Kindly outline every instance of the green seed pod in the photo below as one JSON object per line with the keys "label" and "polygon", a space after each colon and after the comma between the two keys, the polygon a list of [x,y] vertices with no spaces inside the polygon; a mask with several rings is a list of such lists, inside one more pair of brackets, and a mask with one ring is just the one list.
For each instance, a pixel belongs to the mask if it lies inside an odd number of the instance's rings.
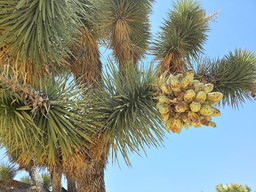
{"label": "green seed pod", "polygon": [[155,97],[158,99],[159,103],[164,104],[164,103],[169,104],[171,103],[170,99],[168,97],[164,96],[157,96],[159,97]]}
{"label": "green seed pod", "polygon": [[194,88],[195,92],[197,92],[202,91],[204,87],[204,84],[202,83],[197,83],[199,84],[195,84],[195,90]]}
{"label": "green seed pod", "polygon": [[213,84],[205,84],[203,90],[207,95],[209,93],[213,90],[214,86]]}
{"label": "green seed pod", "polygon": [[183,101],[184,99],[184,95],[185,93],[184,92],[180,92],[177,96],[177,100],[179,101]]}
{"label": "green seed pod", "polygon": [[189,75],[194,77],[194,70],[190,68],[190,69],[187,70],[185,74],[186,76],[190,76]]}
{"label": "green seed pod", "polygon": [[210,92],[212,93],[208,93],[207,96],[207,100],[214,102],[220,101],[222,99],[223,95],[222,93],[218,92]]}
{"label": "green seed pod", "polygon": [[210,102],[206,100],[206,101],[201,104],[203,105],[210,105]]}
{"label": "green seed pod", "polygon": [[213,108],[214,110],[211,116],[216,117],[221,115],[221,113],[217,108]]}
{"label": "green seed pod", "polygon": [[188,113],[188,118],[192,124],[192,122],[195,122],[197,123],[200,122],[200,119],[198,114],[194,112],[190,111]]}
{"label": "green seed pod", "polygon": [[200,110],[201,106],[202,105],[198,102],[192,102],[189,106],[192,112],[198,112]]}
{"label": "green seed pod", "polygon": [[161,118],[165,124],[170,118],[170,114],[168,113],[166,114],[161,114]]}
{"label": "green seed pod", "polygon": [[215,107],[218,103],[220,101],[212,102],[214,101],[209,101],[209,104],[211,107]]}
{"label": "green seed pod", "polygon": [[183,122],[185,123],[183,124],[186,129],[187,129],[192,126],[191,122],[188,120]]}
{"label": "green seed pod", "polygon": [[188,120],[188,112],[184,112],[186,113],[182,113],[181,116],[182,121],[184,122]]}
{"label": "green seed pod", "polygon": [[169,105],[165,104],[161,104],[160,106],[159,104],[159,111],[161,114],[165,114],[169,112]]}
{"label": "green seed pod", "polygon": [[173,91],[176,92],[180,92],[181,91],[181,87],[180,82],[177,77],[178,76],[172,76],[170,84],[171,82],[171,85],[170,85]]}
{"label": "green seed pod", "polygon": [[204,117],[208,120],[206,121],[211,121],[212,120],[211,116],[206,116]]}
{"label": "green seed pod", "polygon": [[206,116],[200,116],[200,121],[202,125],[208,126],[209,125],[209,121],[208,121]]}
{"label": "green seed pod", "polygon": [[168,95],[172,94],[172,90],[171,87],[166,84],[164,84],[160,87],[161,91],[165,94],[169,94]]}
{"label": "green seed pod", "polygon": [[176,76],[179,81],[181,81],[183,78],[183,74],[179,73],[181,74],[177,74]]}
{"label": "green seed pod", "polygon": [[207,105],[203,105],[200,110],[199,113],[204,116],[209,116],[213,114],[214,110],[211,106]]}
{"label": "green seed pod", "polygon": [[192,83],[192,85],[196,85],[197,84],[201,82],[197,80],[193,80]]}
{"label": "green seed pod", "polygon": [[215,123],[211,121],[209,122],[209,126],[214,127],[216,127],[216,123]]}
{"label": "green seed pod", "polygon": [[196,128],[200,128],[201,127],[201,123],[199,122],[192,122],[191,124]]}
{"label": "green seed pod", "polygon": [[181,113],[185,112],[188,108],[188,104],[187,103],[183,101],[184,102],[179,102],[179,103],[175,105],[175,111]]}
{"label": "green seed pod", "polygon": [[172,129],[172,123],[173,119],[171,117],[166,123],[166,127],[165,127],[167,131],[171,131]]}
{"label": "green seed pod", "polygon": [[204,91],[199,91],[196,96],[195,100],[201,103],[204,103],[207,97],[207,96]]}
{"label": "green seed pod", "polygon": [[196,98],[196,92],[195,94],[194,90],[190,89],[186,91],[184,95],[184,101],[187,102],[192,102],[190,101],[194,100],[195,96]]}
{"label": "green seed pod", "polygon": [[171,129],[173,133],[180,132],[180,130],[181,130],[183,126],[183,122],[179,119],[173,119],[171,127]]}
{"label": "green seed pod", "polygon": [[193,80],[193,76],[189,75],[190,76],[186,76],[182,79],[181,83],[181,87],[184,89],[187,89],[191,84]]}

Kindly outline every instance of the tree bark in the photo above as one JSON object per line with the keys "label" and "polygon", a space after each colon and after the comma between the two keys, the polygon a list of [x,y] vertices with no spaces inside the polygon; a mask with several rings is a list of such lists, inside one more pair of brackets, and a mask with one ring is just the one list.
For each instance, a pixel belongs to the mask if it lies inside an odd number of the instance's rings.
{"label": "tree bark", "polygon": [[67,178],[68,192],[77,192],[76,188],[76,184],[74,179],[70,178]]}
{"label": "tree bark", "polygon": [[104,172],[106,161],[104,160],[97,161],[92,159],[90,163],[89,161],[87,166],[82,168],[81,170],[83,174],[83,177],[79,179],[77,179],[77,192],[105,192]]}
{"label": "tree bark", "polygon": [[38,192],[46,192],[46,189],[45,191],[43,180],[37,169],[37,168],[34,164],[34,167],[33,165],[29,171],[30,176],[33,184],[37,189]]}
{"label": "tree bark", "polygon": [[60,167],[56,166],[57,167],[53,168],[52,173],[52,191],[55,192],[61,192],[62,190],[61,177],[62,179],[62,169]]}

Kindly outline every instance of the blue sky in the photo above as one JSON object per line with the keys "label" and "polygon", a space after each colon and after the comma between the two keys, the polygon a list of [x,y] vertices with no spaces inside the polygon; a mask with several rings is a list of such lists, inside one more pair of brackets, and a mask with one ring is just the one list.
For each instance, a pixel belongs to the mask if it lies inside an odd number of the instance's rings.
{"label": "blue sky", "polygon": [[[115,164],[109,163],[107,167],[105,178],[107,192],[210,192],[214,192],[216,184],[236,183],[247,184],[251,187],[253,191],[256,190],[256,118],[255,114],[256,102],[251,102],[247,101],[238,111],[228,107],[221,109],[223,116],[214,118],[218,128],[204,127],[199,129],[191,128],[188,130],[183,130],[180,135],[174,134],[167,134],[167,138],[164,143],[166,147],[157,149],[153,148],[147,150],[147,156],[140,157],[136,155],[131,155],[131,159],[133,167],[129,168],[121,161],[121,169]],[[251,50],[256,50],[256,0],[201,0],[202,6],[209,12],[214,12],[219,9],[222,9],[217,21],[210,24],[211,30],[209,33],[209,38],[205,46],[205,54],[211,58],[220,57],[236,48],[245,48]],[[172,0],[156,0],[151,18],[152,24],[152,31],[155,35],[159,28],[168,11],[172,8]],[[0,151],[0,158],[4,152]],[[151,61],[145,60],[145,64]]]}

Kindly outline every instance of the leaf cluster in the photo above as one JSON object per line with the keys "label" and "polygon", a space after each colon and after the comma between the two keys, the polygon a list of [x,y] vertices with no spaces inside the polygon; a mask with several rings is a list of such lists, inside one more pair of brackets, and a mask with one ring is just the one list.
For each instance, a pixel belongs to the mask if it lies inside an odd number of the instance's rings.
{"label": "leaf cluster", "polygon": [[152,0],[106,0],[101,8],[105,13],[104,17],[102,20],[102,28],[106,34],[107,40],[114,51],[115,56],[119,55],[118,47],[121,48],[122,46],[121,44],[127,41],[130,42],[125,46],[126,51],[129,51],[138,52],[139,56],[138,57],[142,56],[144,54],[149,42],[148,41],[150,35],[149,30],[150,32],[149,16],[151,9]]}
{"label": "leaf cluster", "polygon": [[203,50],[203,45],[207,39],[207,34],[205,33],[209,30],[208,26],[209,18],[206,17],[205,11],[197,1],[185,0],[181,0],[173,4],[174,9],[168,14],[168,18],[165,20],[157,39],[155,41],[153,48],[153,54],[159,59],[163,59],[167,54],[173,53],[181,57],[185,57],[186,58],[191,57],[196,58]]}
{"label": "leaf cluster", "polygon": [[83,13],[81,3],[77,0],[64,1],[60,0],[11,0],[9,1],[0,1],[1,12],[0,15],[0,26],[3,30],[0,36],[0,47],[5,47],[7,54],[21,62],[26,62],[31,64],[35,63],[37,67],[42,65],[42,63],[51,64],[52,66],[57,65],[61,65],[64,60],[64,56],[70,54],[69,46],[75,42],[75,38],[79,33],[79,28],[81,25],[80,19],[75,10],[79,10],[80,13]]}
{"label": "leaf cluster", "polygon": [[47,78],[43,78],[36,83],[35,87],[30,89],[35,89],[34,93],[41,92],[47,95],[48,99],[46,105],[39,105],[37,110],[33,111],[33,107],[29,100],[30,96],[24,96],[22,92],[13,90],[2,83],[0,91],[0,135],[2,144],[6,147],[8,152],[17,157],[17,161],[23,164],[28,164],[32,158],[36,164],[55,164],[58,159],[66,158],[71,154],[82,146],[87,147],[96,131],[99,124],[87,111],[91,108],[91,104],[83,95],[83,90],[76,85],[74,81],[70,80],[69,76],[64,76],[58,77],[48,76]]}
{"label": "leaf cluster", "polygon": [[218,91],[223,93],[223,98],[221,102],[223,106],[228,105],[233,107],[237,107],[248,99],[251,100],[251,93],[255,88],[254,84],[256,80],[256,56],[252,51],[246,50],[237,49],[233,52],[230,52],[221,59],[210,60],[208,59],[201,60],[197,66],[195,70],[197,75],[207,82],[214,84],[214,91]]}
{"label": "leaf cluster", "polygon": [[247,185],[243,186],[240,184],[231,184],[225,185],[219,184],[221,185],[217,185],[216,188],[217,192],[250,192],[251,190],[249,186]]}
{"label": "leaf cluster", "polygon": [[130,165],[129,156],[128,158],[130,152],[140,154],[140,150],[145,151],[145,147],[155,146],[156,147],[161,145],[164,134],[162,123],[159,112],[155,107],[155,102],[153,98],[154,91],[151,87],[155,80],[155,75],[152,66],[147,69],[141,67],[137,70],[133,67],[128,67],[125,74],[119,72],[113,64],[109,64],[108,72],[103,75],[103,84],[100,84],[95,97],[99,103],[99,110],[103,115],[103,119],[105,126],[103,131],[104,133],[104,138],[110,145],[111,149],[112,159],[118,161],[118,153],[120,152],[127,164]]}
{"label": "leaf cluster", "polygon": [[11,180],[13,180],[17,173],[17,169],[13,166],[15,165],[7,164],[3,164],[3,162],[0,166],[0,179],[2,182],[6,182],[6,183]]}

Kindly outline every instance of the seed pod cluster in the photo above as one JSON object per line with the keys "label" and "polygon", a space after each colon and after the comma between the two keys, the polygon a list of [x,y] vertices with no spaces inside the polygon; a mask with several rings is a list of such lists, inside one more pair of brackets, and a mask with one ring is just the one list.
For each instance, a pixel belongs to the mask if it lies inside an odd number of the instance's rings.
{"label": "seed pod cluster", "polygon": [[213,88],[214,88],[213,84],[205,84],[197,80],[194,80],[194,74],[192,70],[190,70],[183,74],[179,74],[175,75],[171,74],[167,77],[165,73],[160,76],[155,86],[157,88],[156,99],[158,100],[157,104],[157,108],[161,114],[161,117],[166,126],[166,130],[175,133],[180,133],[182,128],[184,127],[187,129],[192,126],[199,128],[203,125],[208,126],[216,127],[216,123],[212,122],[212,117],[220,116],[221,114],[219,110],[214,106],[223,98],[223,94],[219,92],[212,92]]}

